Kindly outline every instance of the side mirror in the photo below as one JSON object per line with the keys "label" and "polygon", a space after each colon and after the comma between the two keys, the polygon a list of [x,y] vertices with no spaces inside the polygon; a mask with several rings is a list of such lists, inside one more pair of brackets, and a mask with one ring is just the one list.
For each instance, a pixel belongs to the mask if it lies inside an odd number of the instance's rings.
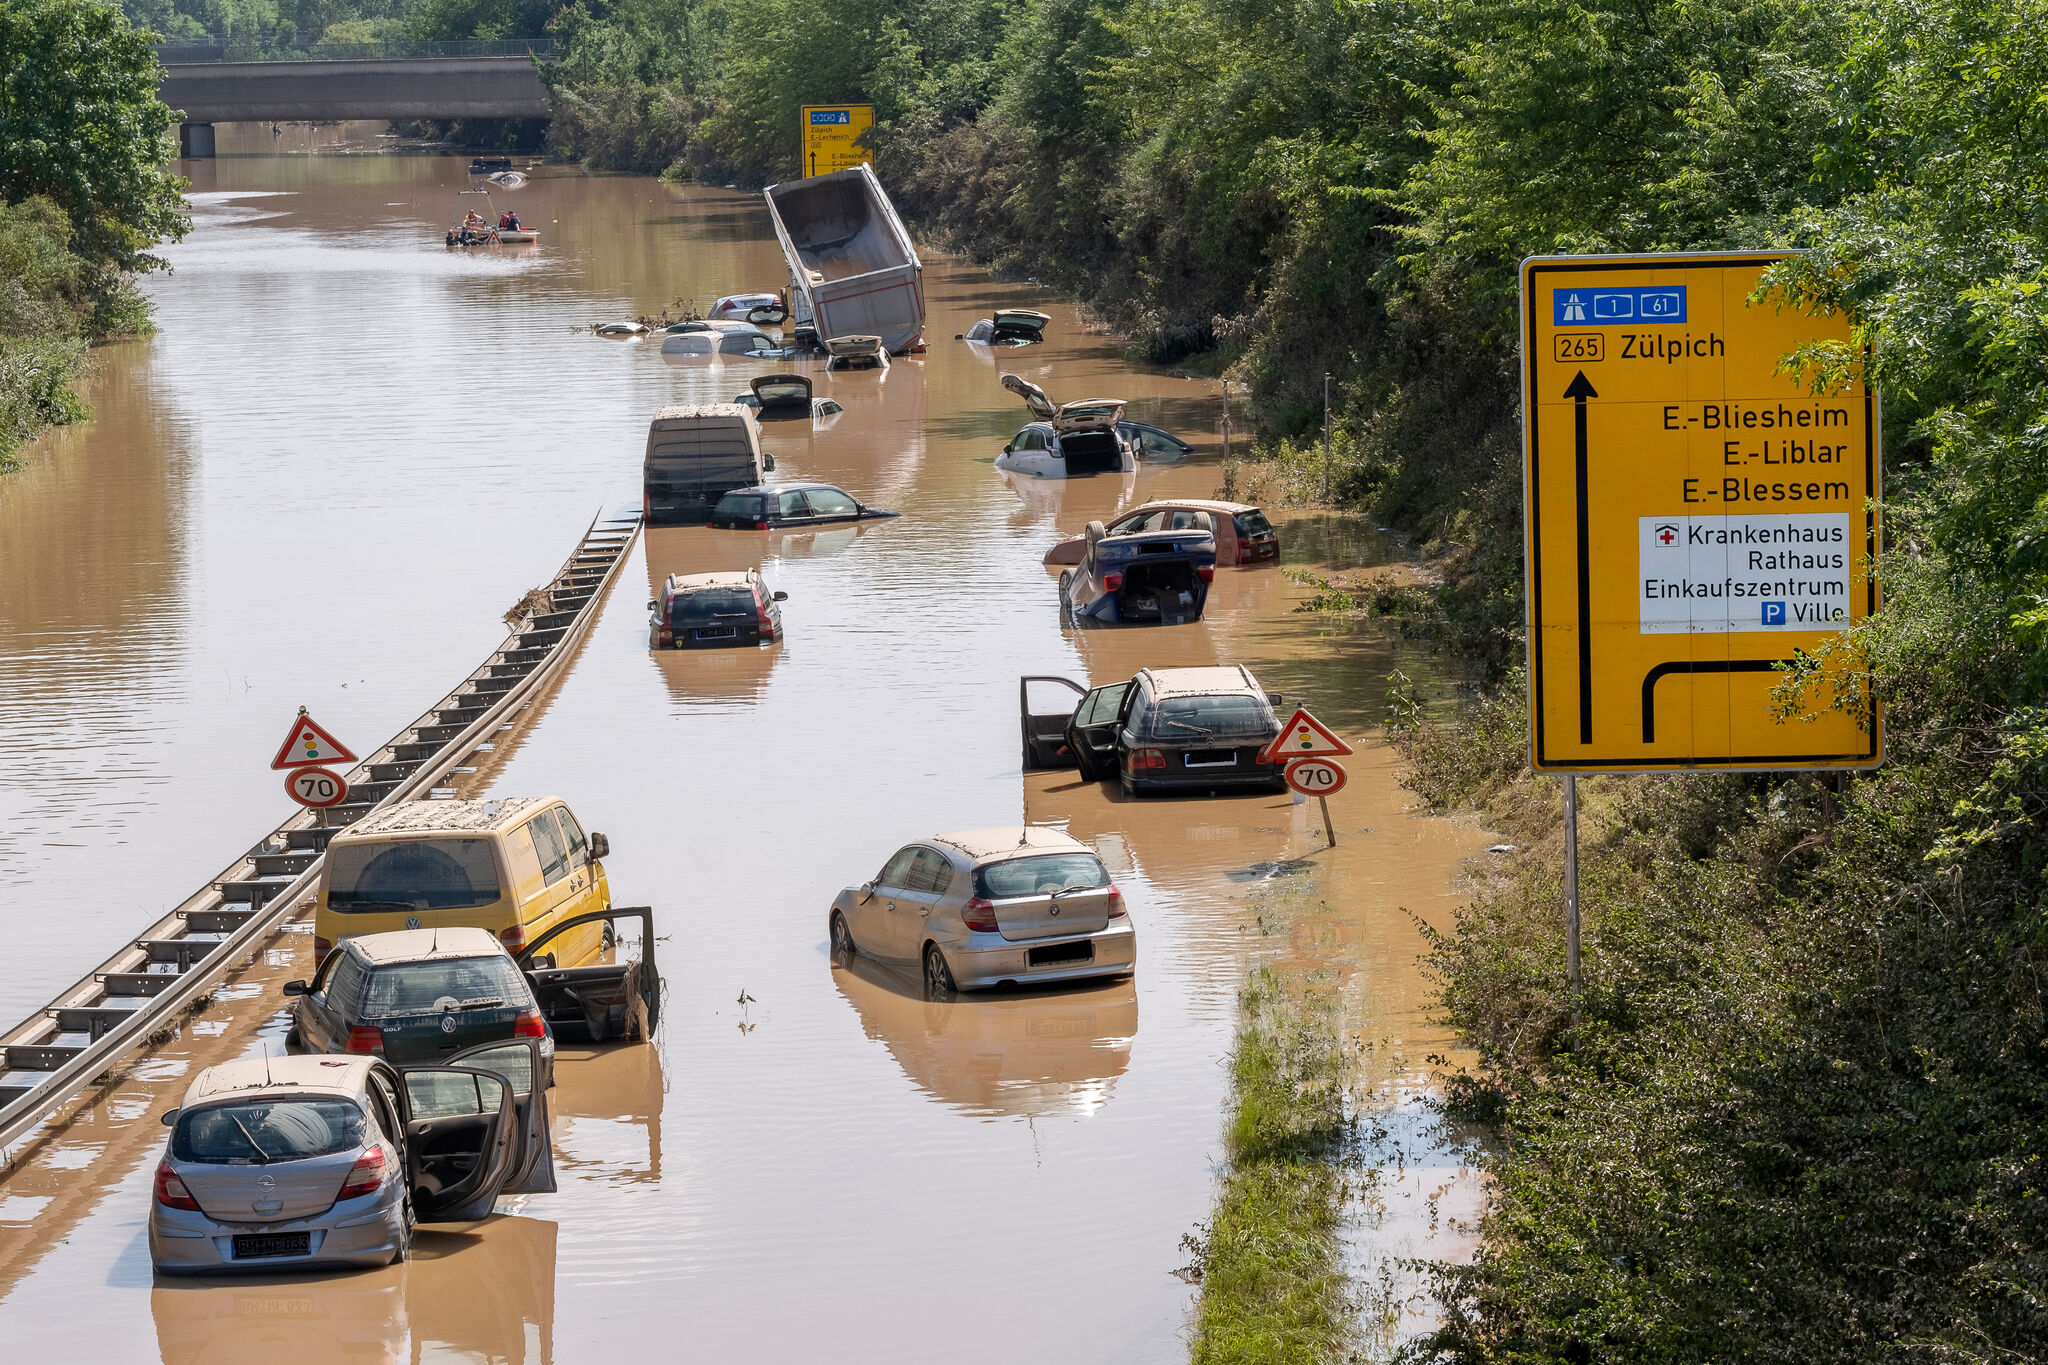
{"label": "side mirror", "polygon": [[649,600],[647,604],[648,609],[653,610],[658,609],[658,603],[654,600]]}
{"label": "side mirror", "polygon": [[181,1108],[173,1108],[166,1111],[161,1117],[160,1121],[163,1126],[170,1127],[175,1125],[182,1113]]}
{"label": "side mirror", "polygon": [[871,881],[862,884],[859,889],[860,893],[860,902],[864,904],[873,897],[874,891],[874,883]]}
{"label": "side mirror", "polygon": [[788,592],[779,590],[772,593],[772,599],[777,602],[788,601]]}
{"label": "side mirror", "polygon": [[1012,453],[1013,449],[1011,444],[1006,444],[1003,449],[1002,453],[1007,454]]}
{"label": "side mirror", "polygon": [[1267,699],[1270,705],[1277,706],[1282,704],[1283,699],[1282,694],[1276,692],[1267,694]]}
{"label": "side mirror", "polygon": [[775,457],[771,454],[764,454],[763,459],[763,470],[772,471],[776,469],[776,462]]}
{"label": "side mirror", "polygon": [[286,982],[281,988],[282,994],[289,997],[296,996],[304,996],[311,993],[307,980],[299,979]]}
{"label": "side mirror", "polygon": [[608,838],[602,833],[593,831],[588,837],[588,847],[589,857],[593,860],[600,860],[610,855],[610,848]]}

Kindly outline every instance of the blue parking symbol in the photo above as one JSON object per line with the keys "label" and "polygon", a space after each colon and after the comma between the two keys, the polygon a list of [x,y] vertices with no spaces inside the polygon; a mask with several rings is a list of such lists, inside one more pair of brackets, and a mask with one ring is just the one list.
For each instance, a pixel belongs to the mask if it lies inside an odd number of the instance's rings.
{"label": "blue parking symbol", "polygon": [[1786,603],[1782,601],[1763,601],[1761,605],[1762,615],[1762,625],[1767,626],[1783,625],[1786,621]]}

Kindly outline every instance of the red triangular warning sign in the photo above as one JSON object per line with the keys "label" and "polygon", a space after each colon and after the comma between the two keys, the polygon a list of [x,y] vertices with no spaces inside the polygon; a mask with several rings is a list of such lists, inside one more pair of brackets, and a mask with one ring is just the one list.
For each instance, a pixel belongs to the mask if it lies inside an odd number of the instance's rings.
{"label": "red triangular warning sign", "polygon": [[1303,708],[1297,708],[1276,739],[1262,752],[1261,757],[1268,760],[1289,760],[1300,758],[1352,755],[1353,749]]}
{"label": "red triangular warning sign", "polygon": [[270,766],[275,770],[340,762],[351,763],[358,761],[357,756],[319,725],[301,708],[291,730]]}

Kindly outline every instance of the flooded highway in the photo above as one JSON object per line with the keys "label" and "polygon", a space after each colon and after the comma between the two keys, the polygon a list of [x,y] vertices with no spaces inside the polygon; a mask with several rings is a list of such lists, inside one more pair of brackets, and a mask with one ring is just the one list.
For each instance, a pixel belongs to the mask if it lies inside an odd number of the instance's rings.
{"label": "flooded highway", "polygon": [[[492,650],[506,609],[549,574],[601,503],[636,497],[648,416],[663,403],[729,401],[753,376],[794,367],[846,409],[828,422],[764,424],[779,478],[827,480],[901,519],[805,532],[651,528],[564,679],[478,756],[458,795],[560,794],[612,845],[606,865],[619,904],[654,906],[669,997],[655,1047],[564,1048],[552,1102],[560,1191],[505,1200],[485,1224],[423,1229],[411,1263],[351,1275],[154,1282],[143,1232],[164,1111],[199,1067],[283,1046],[282,980],[311,974],[310,926],[296,924],[163,1047],[137,1054],[35,1143],[0,1184],[0,1335],[21,1358],[125,1361],[599,1361],[649,1349],[766,1359],[1166,1362],[1184,1357],[1186,1235],[1209,1214],[1237,992],[1251,963],[1270,958],[1338,985],[1368,1090],[1400,1134],[1405,1159],[1354,1238],[1360,1261],[1459,1254],[1479,1195],[1453,1150],[1417,1116],[1428,1055],[1453,1045],[1427,1018],[1413,914],[1447,924],[1481,831],[1412,814],[1390,751],[1361,743],[1326,850],[1312,807],[1281,796],[1133,801],[1068,772],[1019,772],[1018,676],[1114,681],[1140,668],[1230,662],[1355,738],[1379,721],[1386,673],[1431,667],[1378,633],[1292,610],[1308,593],[1272,567],[1221,570],[1198,625],[1063,630],[1044,551],[1091,520],[1158,495],[1212,496],[1221,482],[1217,385],[1133,367],[1065,303],[927,252],[930,350],[877,373],[736,357],[679,365],[648,341],[593,337],[588,324],[781,283],[782,261],[757,195],[551,172],[507,200],[543,232],[541,246],[453,254],[440,243],[465,162],[440,157],[266,155],[271,140],[223,128],[220,160],[188,164],[197,228],[153,282],[159,336],[108,350],[90,391],[95,420],[45,437],[0,496],[0,913],[15,947],[0,1010],[16,1020],[190,890],[284,813],[268,757],[297,705],[357,748],[382,741]],[[1059,824],[1096,848],[1122,887],[1140,938],[1137,976],[1111,984],[932,1001],[890,968],[828,956],[826,908],[913,838],[1018,821]],[[992,460],[1028,415],[997,379],[1017,371],[1061,400],[1108,394],[1198,447],[1188,460],[1059,484],[998,473]],[[786,642],[765,650],[649,653],[645,603],[669,574],[746,567],[785,593]],[[1279,514],[1286,566],[1355,568],[1394,553],[1371,529]],[[996,305],[1051,312],[1045,345],[993,352],[952,339]]]}

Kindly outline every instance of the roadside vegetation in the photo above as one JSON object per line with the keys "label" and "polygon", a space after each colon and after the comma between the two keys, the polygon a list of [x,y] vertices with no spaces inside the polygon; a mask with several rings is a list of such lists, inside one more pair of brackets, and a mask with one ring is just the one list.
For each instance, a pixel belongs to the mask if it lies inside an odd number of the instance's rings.
{"label": "roadside vegetation", "polygon": [[89,344],[149,330],[148,307],[133,282],[138,274],[162,266],[151,250],[162,239],[180,237],[188,225],[180,195],[183,182],[159,167],[171,154],[171,112],[156,99],[158,68],[146,34],[135,31],[117,8],[91,0],[18,0],[0,14],[0,212],[0,472],[15,466],[17,446],[48,426],[76,420],[87,412],[73,385],[83,373]]}
{"label": "roadside vegetation", "polygon": [[1230,1063],[1232,1090],[1223,1143],[1226,1159],[1212,1220],[1187,1240],[1202,1290],[1189,1355],[1195,1365],[1311,1365],[1351,1359],[1354,1310],[1340,1239],[1350,1187],[1339,1162],[1352,1131],[1344,1099],[1349,1078],[1336,999],[1309,986],[1288,984],[1270,965],[1254,969],[1240,997],[1240,1024]]}

